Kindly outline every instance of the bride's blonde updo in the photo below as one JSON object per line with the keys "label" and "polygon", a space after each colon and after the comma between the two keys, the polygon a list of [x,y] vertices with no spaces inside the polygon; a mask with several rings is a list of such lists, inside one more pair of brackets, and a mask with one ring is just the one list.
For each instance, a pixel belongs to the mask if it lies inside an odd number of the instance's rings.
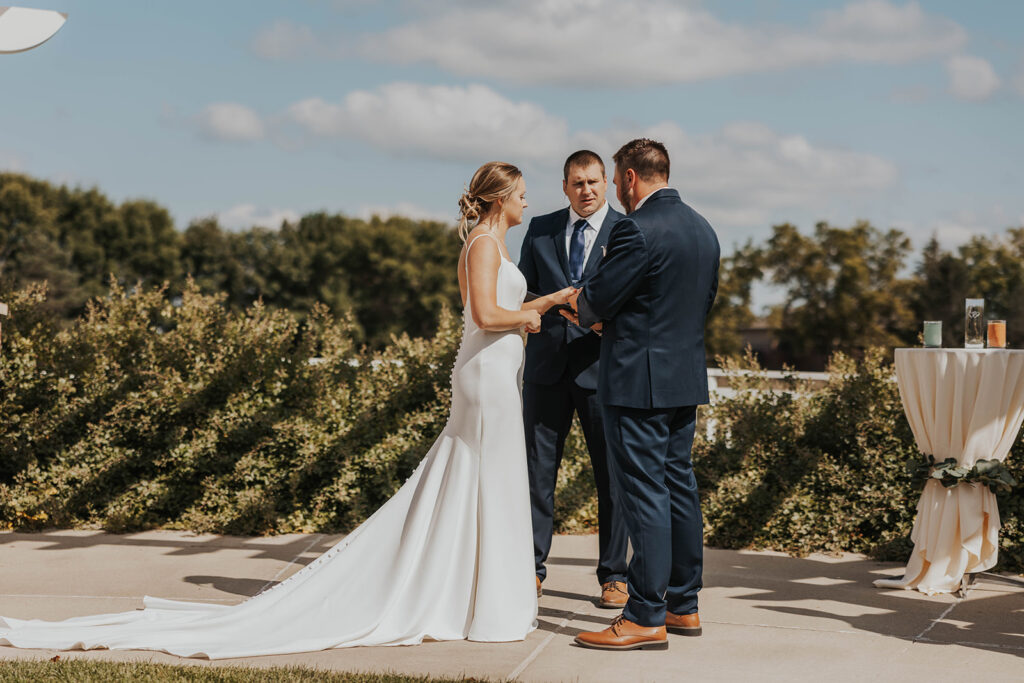
{"label": "bride's blonde updo", "polygon": [[474,174],[467,191],[463,193],[459,199],[459,214],[458,231],[461,238],[465,242],[470,231],[485,217],[489,214],[499,200],[504,200],[515,192],[519,180],[522,176],[521,171],[513,165],[503,162],[494,161],[482,165]]}

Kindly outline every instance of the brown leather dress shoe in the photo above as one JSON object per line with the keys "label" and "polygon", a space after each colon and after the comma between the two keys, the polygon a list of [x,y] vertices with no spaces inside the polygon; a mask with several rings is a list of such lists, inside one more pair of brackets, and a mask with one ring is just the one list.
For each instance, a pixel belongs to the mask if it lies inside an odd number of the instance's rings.
{"label": "brown leather dress shoe", "polygon": [[537,598],[541,597],[543,592],[542,589],[541,581],[539,577],[535,577],[536,581]]}
{"label": "brown leather dress shoe", "polygon": [[687,636],[701,636],[702,630],[698,613],[694,613],[685,615],[677,615],[666,611],[666,619],[665,623],[667,631],[670,633]]}
{"label": "brown leather dress shoe", "polygon": [[616,581],[610,581],[602,584],[602,594],[598,605],[603,608],[612,608],[621,609],[626,605],[629,596],[626,582]]}
{"label": "brown leather dress shoe", "polygon": [[664,626],[652,627],[644,627],[629,621],[621,615],[614,620],[609,628],[599,632],[582,632],[575,638],[575,642],[582,647],[596,649],[611,650],[653,649],[660,650],[668,648],[666,631]]}

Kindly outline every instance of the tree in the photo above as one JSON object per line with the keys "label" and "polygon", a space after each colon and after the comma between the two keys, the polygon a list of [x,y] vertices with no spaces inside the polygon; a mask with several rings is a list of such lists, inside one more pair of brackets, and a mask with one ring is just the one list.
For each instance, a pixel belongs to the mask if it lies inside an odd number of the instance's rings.
{"label": "tree", "polygon": [[912,308],[918,320],[943,320],[943,345],[948,346],[962,346],[964,337],[964,299],[970,297],[985,298],[987,319],[999,318],[1006,319],[1008,339],[1024,339],[1024,227],[1009,229],[1003,238],[977,236],[959,247],[956,254],[941,249],[936,240],[932,239],[925,247],[912,290]]}
{"label": "tree", "polygon": [[34,282],[45,281],[49,283],[49,297],[45,305],[47,311],[61,315],[81,307],[89,296],[78,289],[79,278],[73,266],[73,253],[63,244],[56,222],[56,211],[27,179],[13,174],[0,174],[0,288],[8,291],[22,288]]}
{"label": "tree", "polygon": [[182,233],[176,230],[168,210],[149,200],[131,200],[116,206],[100,190],[60,187],[19,174],[0,174],[0,288],[8,290],[34,283],[48,282],[48,311],[67,321],[83,312],[88,299],[106,294],[111,276],[123,287],[168,285],[172,294],[181,293],[190,274],[201,291],[223,295],[228,306],[241,311],[260,298],[268,307],[292,309],[304,317],[320,302],[338,315],[353,311],[363,339],[376,348],[387,343],[392,334],[430,335],[442,307],[458,308],[460,300],[455,270],[461,245],[450,225],[400,218],[361,220],[338,214],[314,213],[274,230],[258,227],[238,232],[225,232],[213,217],[195,221]]}
{"label": "tree", "polygon": [[172,281],[181,278],[181,234],[175,229],[168,210],[148,200],[134,200],[122,204],[119,208],[120,225],[121,229],[117,239],[101,244],[106,251],[109,270],[118,274],[123,281],[130,283],[141,282],[147,285],[158,285],[165,281]]}
{"label": "tree", "polygon": [[441,223],[394,217],[383,220],[375,216],[369,221],[322,213],[305,215],[297,224],[284,224],[279,232],[279,240],[269,258],[266,302],[306,312],[319,300],[336,312],[351,308],[369,344],[376,346],[386,343],[392,334],[406,332],[415,336],[430,335],[437,314],[443,306],[456,307],[461,303],[455,274],[461,245],[455,232],[448,226]]}
{"label": "tree", "polygon": [[753,284],[763,278],[764,251],[748,240],[746,244],[736,249],[733,254],[721,259],[718,290],[715,302],[707,320],[705,341],[708,358],[735,356],[743,354],[743,338],[740,331],[751,326],[756,317],[751,308]]}
{"label": "tree", "polygon": [[0,274],[6,287],[20,287],[29,283],[48,282],[48,306],[51,311],[68,319],[81,313],[87,300],[106,291],[110,274],[123,284],[159,285],[165,281],[180,280],[180,236],[165,208],[146,200],[131,201],[117,206],[95,188],[86,190],[55,186],[18,174],[0,174]]}
{"label": "tree", "polygon": [[771,281],[786,288],[787,298],[777,311],[781,325],[779,335],[781,349],[802,368],[822,369],[830,355],[839,350],[858,355],[872,346],[890,347],[911,342],[916,324],[908,304],[912,283],[898,276],[911,249],[910,240],[899,230],[880,231],[862,220],[848,229],[833,227],[823,222],[817,224],[813,237],[804,236],[791,224],[776,225],[767,246],[765,265],[771,271]]}

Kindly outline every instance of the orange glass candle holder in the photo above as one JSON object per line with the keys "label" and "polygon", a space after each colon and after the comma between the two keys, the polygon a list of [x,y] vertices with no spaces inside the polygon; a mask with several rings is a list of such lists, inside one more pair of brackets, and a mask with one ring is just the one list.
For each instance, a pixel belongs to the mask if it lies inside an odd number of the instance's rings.
{"label": "orange glass candle holder", "polygon": [[990,348],[1006,348],[1006,324],[1005,320],[989,320],[987,326],[987,346]]}

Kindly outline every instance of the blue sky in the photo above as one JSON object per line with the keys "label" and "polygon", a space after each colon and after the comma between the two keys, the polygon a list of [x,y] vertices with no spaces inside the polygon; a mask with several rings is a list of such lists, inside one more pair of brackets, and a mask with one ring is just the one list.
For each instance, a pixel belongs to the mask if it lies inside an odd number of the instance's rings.
{"label": "blue sky", "polygon": [[[641,134],[665,140],[673,160],[672,185],[715,226],[726,250],[747,239],[763,241],[774,223],[789,221],[808,231],[819,219],[846,226],[858,218],[907,231],[918,248],[934,234],[947,246],[1024,223],[1024,44],[1019,39],[1024,3],[875,0],[844,2],[757,0],[715,3],[679,0],[526,0],[497,3],[462,0],[328,0],[256,1],[22,0],[21,5],[69,12],[68,24],[50,42],[31,52],[0,56],[0,167],[72,185],[97,186],[116,200],[149,197],[168,207],[183,230],[193,218],[217,214],[232,229],[269,224],[321,209],[359,216],[393,213],[454,220],[456,199],[478,164],[494,158],[521,165],[529,187],[527,218],[565,206],[560,186],[562,160],[574,149],[588,146],[608,158],[620,144]],[[521,229],[509,238],[514,252],[521,239]]]}

